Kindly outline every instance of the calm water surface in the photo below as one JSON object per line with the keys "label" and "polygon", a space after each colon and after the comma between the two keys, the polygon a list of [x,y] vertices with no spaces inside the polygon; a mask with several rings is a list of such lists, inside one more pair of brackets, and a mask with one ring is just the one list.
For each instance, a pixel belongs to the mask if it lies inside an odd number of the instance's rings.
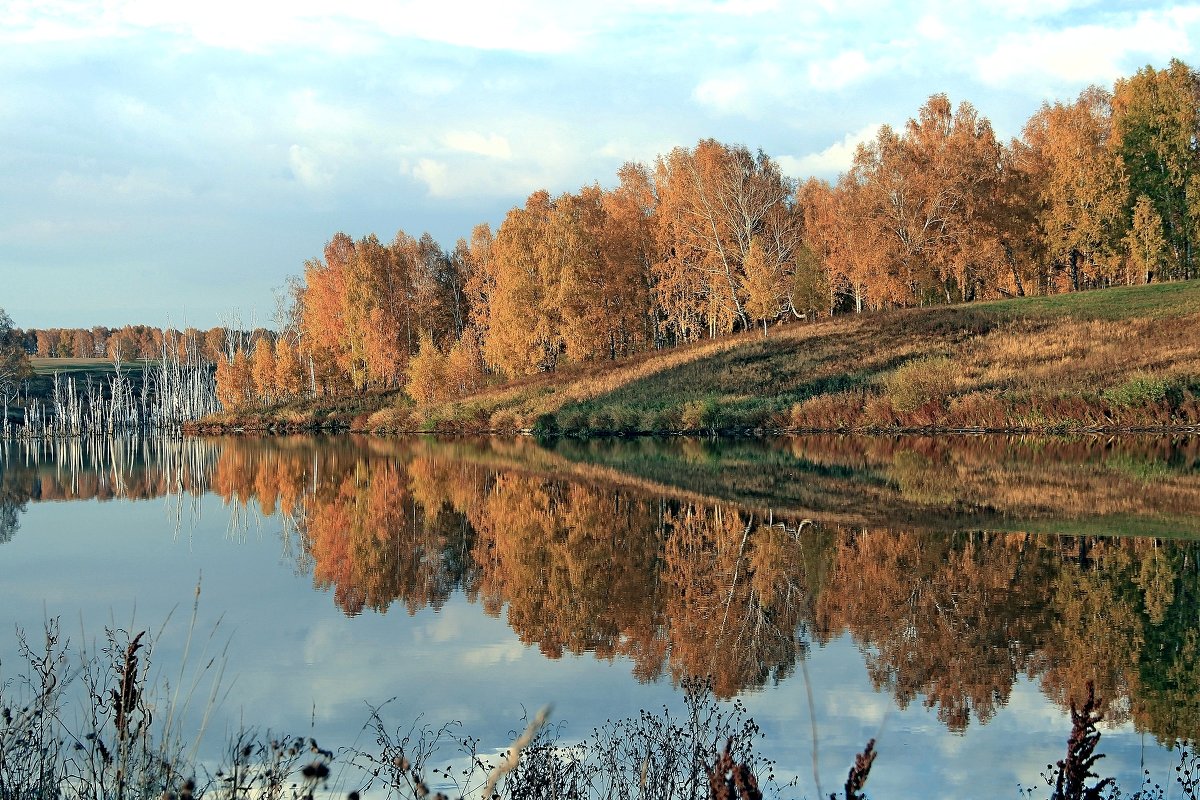
{"label": "calm water surface", "polygon": [[[1166,778],[1177,758],[1166,748],[1200,733],[1200,441],[1153,438],[1057,440],[996,438],[876,439],[816,437],[760,442],[661,440],[582,442],[385,440],[346,438],[213,439],[28,448],[9,444],[0,461],[0,579],[3,583],[0,673],[19,671],[15,627],[37,632],[52,617],[75,644],[93,642],[107,626],[155,633],[154,664],[164,679],[183,684],[208,660],[224,669],[205,752],[212,753],[239,726],[313,735],[325,746],[367,744],[368,707],[390,700],[384,715],[396,725],[457,720],[488,749],[504,747],[524,715],[550,702],[567,741],[642,708],[681,707],[678,684],[686,676],[710,676],[719,698],[741,698],[766,735],[760,750],[800,782],[795,797],[833,791],[868,738],[877,737],[879,754],[868,786],[873,796],[1013,797],[1065,752],[1070,703],[1091,680],[1105,703],[1101,767],[1131,790],[1145,768]],[[198,618],[189,655],[183,652],[198,587]],[[195,692],[194,711],[206,705],[212,669]]]}

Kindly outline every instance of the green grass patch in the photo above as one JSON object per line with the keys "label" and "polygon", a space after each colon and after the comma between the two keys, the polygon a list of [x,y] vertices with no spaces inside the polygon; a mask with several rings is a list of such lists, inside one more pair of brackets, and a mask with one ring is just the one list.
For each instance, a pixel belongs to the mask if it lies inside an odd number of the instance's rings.
{"label": "green grass patch", "polygon": [[1005,317],[1067,317],[1076,319],[1113,320],[1136,318],[1158,319],[1193,314],[1200,310],[1200,280],[1193,280],[1126,287],[1117,287],[1053,295],[1010,299],[974,304],[973,309]]}
{"label": "green grass patch", "polygon": [[[89,373],[99,375],[112,374],[115,370],[113,363],[110,359],[98,358],[47,358],[35,357],[30,359],[30,364],[35,375],[42,375],[51,376],[56,372],[64,375],[68,374]],[[122,362],[122,372],[129,370],[140,371],[145,363],[154,363],[139,360]]]}

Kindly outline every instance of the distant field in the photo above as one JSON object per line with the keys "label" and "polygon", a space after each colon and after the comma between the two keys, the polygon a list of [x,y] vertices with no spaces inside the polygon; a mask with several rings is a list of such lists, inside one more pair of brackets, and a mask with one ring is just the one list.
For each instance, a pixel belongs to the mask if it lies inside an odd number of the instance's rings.
{"label": "distant field", "polygon": [[113,371],[113,365],[110,359],[94,358],[46,358],[37,357],[29,359],[35,375],[51,375],[56,372],[63,373],[104,373]]}
{"label": "distant field", "polygon": [[[45,401],[52,395],[55,374],[59,375],[60,379],[73,378],[79,386],[90,379],[105,383],[115,370],[111,360],[99,358],[54,358],[32,357],[30,361],[34,375],[28,380],[28,391],[30,396]],[[122,365],[122,373],[139,385],[143,361],[124,361]]]}

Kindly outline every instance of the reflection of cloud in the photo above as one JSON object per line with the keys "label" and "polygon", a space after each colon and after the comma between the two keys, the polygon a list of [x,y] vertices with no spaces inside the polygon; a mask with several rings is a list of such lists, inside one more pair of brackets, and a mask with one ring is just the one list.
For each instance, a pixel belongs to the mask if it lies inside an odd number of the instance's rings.
{"label": "reflection of cloud", "polygon": [[424,626],[419,627],[414,630],[414,641],[424,643],[437,643],[441,644],[462,639],[467,622],[464,618],[461,610],[452,606],[432,615]]}
{"label": "reflection of cloud", "polygon": [[517,642],[506,642],[493,644],[466,651],[463,655],[463,663],[470,666],[489,666],[504,663],[511,663],[519,661],[529,649]]}

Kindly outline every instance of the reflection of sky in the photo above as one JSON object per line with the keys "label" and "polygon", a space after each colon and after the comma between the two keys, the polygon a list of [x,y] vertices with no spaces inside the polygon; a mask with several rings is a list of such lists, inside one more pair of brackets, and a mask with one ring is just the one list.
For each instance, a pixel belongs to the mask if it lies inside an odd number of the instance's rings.
{"label": "reflection of sky", "polygon": [[[456,719],[488,749],[504,746],[524,714],[551,702],[567,739],[582,737],[605,720],[635,715],[640,708],[682,707],[669,684],[638,685],[628,661],[604,662],[587,655],[552,661],[520,642],[504,622],[456,594],[439,613],[428,610],[409,616],[398,603],[387,613],[345,618],[326,592],[316,592],[283,551],[277,519],[249,520],[241,530],[230,531],[229,511],[209,495],[176,535],[173,500],[51,503],[30,504],[15,539],[0,546],[0,582],[4,587],[5,624],[22,626],[36,636],[45,616],[61,616],[63,633],[78,643],[81,633],[97,638],[106,624],[146,626],[155,632],[171,614],[154,653],[153,665],[174,682],[178,672],[197,579],[204,576],[191,666],[201,662],[194,655],[215,628],[210,655],[230,640],[224,684],[229,693],[210,728],[209,747],[243,722],[267,730],[312,734],[324,747],[371,743],[372,737],[360,731],[372,705],[396,698],[384,711],[389,724],[405,728],[418,715],[432,725]],[[1035,683],[1020,678],[1008,703],[986,727],[973,722],[963,735],[949,733],[919,698],[903,710],[871,687],[858,648],[845,636],[811,651],[808,663],[817,733],[819,771],[825,793],[840,787],[856,752],[875,736],[879,753],[869,784],[874,796],[1015,796],[1017,784],[1037,785],[1047,763],[1062,757],[1070,724],[1068,715],[1045,700]],[[744,701],[767,737],[760,751],[778,763],[777,775],[799,775],[799,795],[818,796],[812,781],[813,737],[803,669],[785,681],[746,695]],[[1135,789],[1144,757],[1155,778],[1168,775],[1176,758],[1127,727],[1103,733],[1101,769]],[[0,671],[11,676],[19,663],[11,627],[0,635]],[[204,705],[203,688],[192,707]]]}

